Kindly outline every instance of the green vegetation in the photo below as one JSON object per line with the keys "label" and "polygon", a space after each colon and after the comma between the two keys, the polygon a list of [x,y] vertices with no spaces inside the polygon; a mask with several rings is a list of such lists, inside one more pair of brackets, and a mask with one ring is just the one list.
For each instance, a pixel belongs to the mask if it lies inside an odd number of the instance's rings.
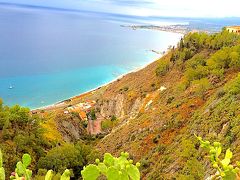
{"label": "green vegetation", "polygon": [[236,95],[240,93],[240,74],[238,74],[238,76],[228,84],[225,86],[225,91],[233,95]]}
{"label": "green vegetation", "polygon": [[[202,158],[204,153],[196,139],[192,138],[193,134],[198,134],[207,139],[214,141],[221,141],[225,146],[222,147],[223,151],[227,151],[226,147],[231,147],[234,161],[240,160],[239,154],[240,150],[239,142],[240,134],[239,127],[240,129],[240,77],[239,73],[240,69],[240,36],[234,33],[230,33],[223,29],[223,31],[215,34],[197,33],[190,33],[184,36],[176,47],[172,47],[167,55],[160,60],[156,66],[155,73],[158,79],[149,83],[154,84],[167,84],[169,91],[162,92],[154,101],[154,111],[148,112],[143,112],[131,125],[131,132],[137,131],[139,124],[143,124],[147,121],[151,130],[138,133],[133,136],[140,142],[134,141],[126,143],[127,145],[123,145],[122,149],[131,148],[134,153],[142,155],[141,159],[148,162],[152,166],[147,166],[142,169],[143,174],[146,179],[176,179],[204,179],[215,173],[206,159]],[[157,72],[165,67],[166,62],[170,62],[166,73],[161,74]],[[164,144],[164,151],[160,151],[160,155],[157,154],[158,146]],[[141,145],[143,153],[138,153]],[[223,154],[218,159],[224,159]],[[112,137],[116,139],[116,134]],[[118,138],[122,135],[120,132]],[[157,135],[161,137],[156,139]],[[145,129],[145,126],[140,127]]]}
{"label": "green vegetation", "polygon": [[[96,159],[96,163],[99,165],[95,165],[91,164],[85,167],[84,168],[81,172],[83,179],[88,180],[95,180],[102,175],[106,177],[109,180],[127,180],[125,179],[132,180],[140,180],[140,173],[138,169],[140,165],[140,163],[136,163],[136,166],[134,165],[132,160],[128,160],[130,154],[126,153],[121,153],[121,156],[118,158],[113,157],[111,154],[107,153],[104,156],[104,161],[102,162],[101,163],[99,159]],[[10,178],[12,180],[30,180],[33,178],[32,175],[32,170],[28,169],[28,167],[31,163],[31,156],[28,154],[24,154],[22,158],[22,161],[19,161],[16,166],[15,172],[12,172]],[[47,180],[57,179],[64,180],[70,180],[71,174],[72,174],[67,168],[60,177],[58,177],[54,175],[54,171],[52,170],[47,171],[45,177],[41,177]],[[5,174],[3,166],[2,168],[1,166],[0,177],[1,180],[5,180]],[[2,155],[1,153],[0,156],[0,162],[3,162]],[[41,179],[38,175],[34,178]],[[64,158],[61,159],[64,160]]]}
{"label": "green vegetation", "polygon": [[96,160],[97,165],[95,165],[91,164],[85,167],[84,168],[81,172],[82,176],[84,180],[95,180],[99,178],[97,177],[103,176],[107,178],[109,180],[140,180],[140,173],[138,168],[140,165],[140,163],[136,163],[136,165],[133,164],[133,160],[128,160],[130,154],[122,152],[120,157],[118,158],[113,157],[111,154],[107,153],[104,155],[104,159],[102,163],[99,161],[101,160],[97,159]]}
{"label": "green vegetation", "polygon": [[[32,170],[28,169],[28,167],[31,163],[31,156],[28,154],[24,154],[22,158],[22,161],[19,161],[16,165],[16,167],[15,172],[13,172],[11,173],[10,180],[31,180],[32,178]],[[70,180],[70,176],[71,174],[69,170],[67,168],[59,179],[62,180]],[[46,174],[45,178],[43,179],[48,180],[52,180],[54,176],[54,172],[51,170],[49,170]],[[0,178],[1,180],[5,180],[5,174],[4,169],[5,168],[1,167]],[[2,155],[1,153],[0,159],[1,163],[3,160]]]}
{"label": "green vegetation", "polygon": [[[28,165],[34,174],[38,173],[38,177],[46,176],[45,175],[48,170],[52,170],[57,173],[55,176],[61,177],[61,174],[67,169],[71,170],[75,178],[81,177],[80,170],[87,164],[93,162],[98,157],[98,153],[89,145],[87,145],[82,142],[64,143],[65,142],[60,143],[55,141],[50,141],[43,135],[48,131],[41,125],[49,120],[48,116],[41,118],[37,115],[33,115],[28,108],[24,108],[17,105],[12,107],[4,106],[2,101],[0,101],[0,147],[3,153],[0,153],[0,156],[3,156],[4,161],[0,161],[0,174],[6,174],[6,177],[10,175],[16,164],[18,165],[16,171],[19,177],[22,176],[28,177],[32,174],[28,169]],[[61,121],[62,116],[57,116]],[[23,154],[29,154],[31,157]],[[33,163],[29,166],[31,160]],[[23,157],[22,162],[19,160]],[[4,170],[2,167],[3,164]]]}
{"label": "green vegetation", "polygon": [[205,148],[209,151],[211,163],[212,163],[213,168],[217,169],[217,171],[216,175],[213,176],[212,179],[217,179],[220,177],[224,180],[234,180],[237,178],[237,174],[240,170],[240,163],[238,162],[236,162],[235,168],[231,163],[230,165],[231,161],[233,155],[230,149],[227,149],[225,154],[224,159],[221,160],[222,149],[222,145],[218,142],[214,142],[212,146],[209,141],[203,141],[201,137],[197,137],[201,144],[201,147]]}
{"label": "green vegetation", "polygon": [[50,169],[54,171],[54,172],[63,173],[65,169],[72,169],[74,175],[79,175],[78,171],[83,168],[83,166],[90,162],[93,162],[95,158],[99,157],[98,156],[97,152],[93,151],[90,147],[85,145],[81,143],[76,143],[78,144],[65,144],[61,146],[56,147],[50,150],[45,157],[41,157],[38,162],[38,168],[41,169],[45,169],[49,170]]}
{"label": "green vegetation", "polygon": [[[196,89],[196,93],[203,97],[205,92],[211,87],[211,84],[215,85],[217,83],[221,81],[225,73],[228,69],[239,70],[240,66],[240,36],[236,34],[227,32],[226,30],[221,31],[223,32],[217,34],[211,35],[204,33],[190,33],[184,36],[179,43],[177,48],[172,48],[170,52],[171,57],[169,62],[166,58],[160,61],[158,66],[156,70],[156,75],[164,75],[172,68],[178,66],[184,74],[184,80],[180,86],[184,90],[191,86],[200,86]],[[170,61],[174,64],[170,66]],[[204,90],[199,90],[202,88]]]}
{"label": "green vegetation", "polygon": [[89,113],[87,113],[87,116],[90,118],[88,119],[95,120],[96,120],[96,114],[95,109],[91,109]]}
{"label": "green vegetation", "polygon": [[[44,149],[48,149],[52,146],[45,140],[43,136],[44,130],[40,125],[42,119],[35,115],[31,115],[29,109],[18,106],[8,107],[9,106],[4,106],[0,102],[0,132],[1,130],[0,139],[0,148],[2,149],[6,163],[4,162],[5,169],[7,174],[10,174],[12,169],[14,169],[15,164],[19,161],[24,153],[31,154],[33,163],[35,162],[41,157],[45,155]],[[36,167],[34,167],[33,170],[36,171]]]}
{"label": "green vegetation", "polygon": [[165,61],[161,61],[161,62],[156,70],[156,74],[159,76],[164,75],[168,72],[170,66],[170,62],[163,60]]}
{"label": "green vegetation", "polygon": [[117,118],[114,114],[112,117],[111,115],[111,119],[108,119],[101,122],[101,127],[103,131],[110,130],[118,123]]}
{"label": "green vegetation", "polygon": [[0,180],[5,180],[5,170],[3,166],[3,157],[1,149],[0,152]]}
{"label": "green vegetation", "polygon": [[[91,164],[100,155],[93,149],[96,147],[103,153],[107,152],[116,153],[127,150],[131,151],[131,159],[141,162],[141,177],[145,179],[192,179],[201,180],[212,175],[219,179],[236,179],[239,165],[240,137],[240,36],[223,30],[219,33],[210,35],[205,33],[190,33],[184,36],[176,47],[171,48],[168,54],[156,63],[137,73],[128,75],[134,79],[127,78],[117,81],[107,87],[106,92],[101,92],[99,96],[94,94],[99,100],[99,104],[104,101],[108,102],[116,97],[116,93],[120,93],[124,99],[122,108],[125,113],[123,120],[115,116],[108,116],[108,120],[102,121],[102,130],[109,131],[121,123],[121,128],[115,128],[113,132],[101,139],[88,135],[74,139],[68,138],[69,131],[65,131],[71,120],[77,126],[84,123],[73,119],[79,117],[72,114],[66,115],[57,115],[53,112],[43,111],[41,118],[37,115],[32,115],[29,109],[18,106],[6,107],[0,100],[0,148],[2,149],[4,162],[0,160],[0,173],[2,178],[9,177],[16,164],[18,164],[16,170],[17,176],[23,176],[27,179],[33,172],[35,180],[70,178],[77,179],[81,178],[90,179],[140,179],[139,164],[133,165],[127,154],[123,152],[118,159],[109,154],[105,154],[103,162],[96,160],[96,164]],[[200,138],[201,146],[206,148],[210,154],[211,165],[205,157],[206,153],[199,145],[199,141],[192,135],[197,134],[211,141],[223,142],[224,146],[218,143],[211,143]],[[107,112],[114,114],[113,107],[119,103],[114,101],[114,103],[108,103]],[[91,110],[87,116],[94,121],[99,111]],[[140,111],[135,118],[128,119],[133,111],[137,111],[139,105]],[[158,88],[162,85],[167,87],[166,91],[159,92]],[[151,102],[151,108],[144,108],[147,102]],[[32,163],[29,166],[29,157],[23,154],[30,154]],[[55,120],[65,125],[57,127]],[[232,159],[238,163],[230,164]],[[26,160],[20,159],[23,155]]]}

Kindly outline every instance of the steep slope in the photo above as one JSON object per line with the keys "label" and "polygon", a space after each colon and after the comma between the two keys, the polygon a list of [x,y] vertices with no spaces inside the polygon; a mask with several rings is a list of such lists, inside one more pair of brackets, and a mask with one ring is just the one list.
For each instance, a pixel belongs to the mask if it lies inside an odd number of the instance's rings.
{"label": "steep slope", "polygon": [[96,146],[102,153],[109,152],[116,155],[123,151],[129,152],[135,160],[141,160],[142,164],[142,173],[143,179],[169,179],[173,178],[182,179],[202,179],[209,176],[212,172],[207,160],[204,156],[204,151],[201,150],[194,134],[200,135],[210,140],[218,140],[227,146],[223,148],[231,147],[235,154],[234,159],[239,161],[239,134],[240,121],[239,116],[239,85],[240,81],[237,77],[239,70],[240,59],[239,36],[234,34],[224,31],[215,35],[199,34],[195,33],[187,35],[179,44],[177,48],[173,48],[167,55],[140,71],[130,74],[102,89],[101,93],[95,92],[95,99],[97,93],[97,108],[102,116],[106,118],[115,115],[119,119],[112,128],[111,133],[104,137]]}
{"label": "steep slope", "polygon": [[[53,114],[57,113],[63,114],[69,107],[73,109],[82,103],[89,102],[95,103],[88,111],[88,128],[93,128],[92,132],[101,132],[101,134],[88,139],[102,154],[108,152],[118,156],[121,151],[127,151],[135,161],[141,161],[141,167],[142,179],[204,179],[215,173],[211,166],[204,150],[199,147],[199,143],[194,135],[198,135],[211,141],[218,141],[224,144],[223,151],[230,147],[234,154],[233,160],[240,160],[240,110],[240,74],[240,36],[225,30],[219,33],[211,35],[204,33],[190,33],[183,38],[176,47],[172,47],[165,56],[139,71],[128,74],[114,82],[90,92],[64,102],[64,106],[54,110]],[[84,139],[87,128],[83,129],[85,121],[80,118],[79,113],[70,111],[70,114],[54,119],[57,134],[66,141],[70,139]],[[65,116],[63,123],[58,120]],[[77,135],[71,134],[72,130],[76,131]],[[49,109],[46,113],[53,113]],[[70,118],[76,114],[77,118]],[[95,125],[99,127],[94,130]]]}

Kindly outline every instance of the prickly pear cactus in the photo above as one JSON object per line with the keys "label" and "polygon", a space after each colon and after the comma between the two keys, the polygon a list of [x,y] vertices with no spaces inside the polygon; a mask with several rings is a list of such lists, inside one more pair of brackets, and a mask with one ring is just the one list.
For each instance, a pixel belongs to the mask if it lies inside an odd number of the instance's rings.
{"label": "prickly pear cactus", "polygon": [[49,170],[46,175],[45,178],[45,180],[52,180],[54,174],[52,170]]}
{"label": "prickly pear cactus", "polygon": [[1,150],[0,151],[0,180],[5,180],[5,171],[3,167],[2,168],[3,164],[3,156]]}
{"label": "prickly pear cactus", "polygon": [[112,154],[107,153],[104,155],[104,159],[101,163],[99,159],[96,159],[96,165],[91,164],[85,167],[84,168],[81,172],[82,176],[84,180],[95,180],[100,176],[104,176],[109,180],[140,180],[140,173],[138,168],[140,167],[140,163],[136,163],[136,165],[134,165],[132,160],[128,160],[130,154],[122,152],[120,157],[116,158],[111,155]]}
{"label": "prickly pear cactus", "polygon": [[210,159],[212,163],[213,169],[214,167],[217,171],[216,175],[212,178],[215,179],[231,180],[235,180],[237,179],[237,175],[240,171],[240,164],[238,161],[234,167],[231,163],[232,153],[230,149],[227,149],[224,156],[224,159],[221,159],[220,156],[222,153],[222,147],[221,143],[217,142],[215,142],[211,145],[212,144],[208,141],[204,141],[201,137],[197,137],[200,142],[201,146],[199,146],[205,148],[209,151],[210,157]]}
{"label": "prickly pear cactus", "polygon": [[11,180],[22,180],[22,179],[26,180],[30,180],[32,175],[32,171],[26,168],[30,165],[31,161],[31,156],[28,154],[24,154],[22,157],[22,161],[19,161],[16,166],[15,173],[14,171],[10,177]]}
{"label": "prickly pear cactus", "polygon": [[70,180],[71,173],[67,168],[62,175],[60,179],[61,180]]}

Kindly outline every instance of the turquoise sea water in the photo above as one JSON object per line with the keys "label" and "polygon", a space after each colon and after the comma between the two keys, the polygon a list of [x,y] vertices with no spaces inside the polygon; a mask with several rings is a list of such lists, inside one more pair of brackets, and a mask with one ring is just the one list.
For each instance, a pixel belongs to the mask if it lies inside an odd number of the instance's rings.
{"label": "turquoise sea water", "polygon": [[0,6],[0,33],[1,37],[0,44],[0,97],[4,100],[5,104],[10,105],[18,104],[32,108],[36,108],[54,103],[84,92],[97,87],[114,79],[120,75],[151,62],[159,56],[149,50],[165,51],[169,45],[176,44],[181,35],[172,33],[147,30],[134,30],[122,27],[119,25],[130,23],[125,18],[125,22],[117,20],[101,15],[76,12],[66,12],[43,9],[20,8],[16,7]]}

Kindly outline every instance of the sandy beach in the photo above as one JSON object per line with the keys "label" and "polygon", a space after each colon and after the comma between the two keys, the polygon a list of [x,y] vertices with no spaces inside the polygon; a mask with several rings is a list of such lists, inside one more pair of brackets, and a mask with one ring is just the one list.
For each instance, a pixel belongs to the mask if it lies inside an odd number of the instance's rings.
{"label": "sandy beach", "polygon": [[86,95],[90,93],[94,93],[95,91],[107,86],[108,86],[113,83],[119,80],[129,74],[137,72],[143,69],[154,62],[160,59],[160,58],[165,54],[161,55],[157,58],[154,60],[142,66],[136,68],[128,72],[123,74],[108,82],[97,87],[84,92],[74,96],[68,98],[55,103],[50,105],[40,107],[40,108],[31,109],[31,111],[49,110],[55,109],[58,108],[63,108],[68,105],[65,103],[68,102],[72,100],[72,99],[76,99]]}

